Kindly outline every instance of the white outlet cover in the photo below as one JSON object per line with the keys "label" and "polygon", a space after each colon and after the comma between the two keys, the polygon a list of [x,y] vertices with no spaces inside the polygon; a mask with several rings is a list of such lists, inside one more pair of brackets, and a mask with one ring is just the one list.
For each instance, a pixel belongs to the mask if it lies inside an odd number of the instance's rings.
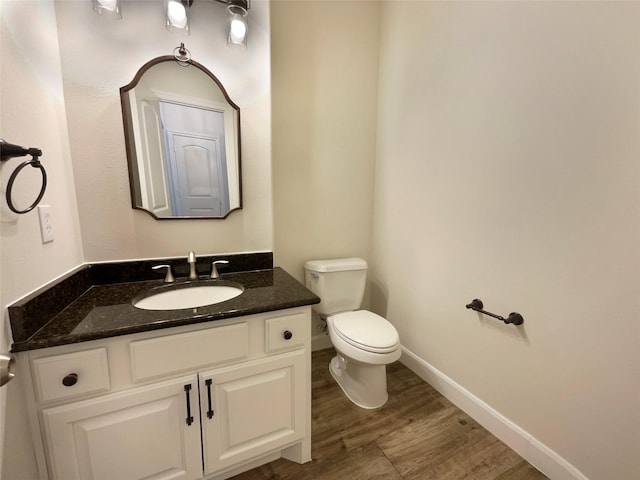
{"label": "white outlet cover", "polygon": [[40,224],[41,235],[43,244],[45,243],[52,242],[54,239],[53,224],[51,216],[51,207],[48,205],[40,205],[37,207]]}

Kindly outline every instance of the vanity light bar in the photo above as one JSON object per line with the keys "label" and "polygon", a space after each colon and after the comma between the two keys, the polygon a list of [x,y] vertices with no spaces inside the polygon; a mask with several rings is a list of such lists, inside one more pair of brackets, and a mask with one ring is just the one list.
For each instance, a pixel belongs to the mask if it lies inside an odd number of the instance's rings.
{"label": "vanity light bar", "polygon": [[[247,19],[250,6],[250,0],[208,0],[212,2],[221,3],[227,6],[228,15],[227,18],[227,45],[246,47],[247,43],[248,27],[248,23]],[[165,15],[165,23],[167,30],[183,32],[186,37],[190,34],[189,17],[189,9],[193,4],[194,0],[163,0],[163,4]],[[93,9],[96,13],[101,15],[105,14],[122,19],[121,0],[91,0]]]}

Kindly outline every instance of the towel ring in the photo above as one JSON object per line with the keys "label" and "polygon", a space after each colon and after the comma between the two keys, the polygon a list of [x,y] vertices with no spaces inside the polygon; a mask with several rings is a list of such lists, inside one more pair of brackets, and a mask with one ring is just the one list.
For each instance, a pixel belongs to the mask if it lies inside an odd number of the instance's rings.
{"label": "towel ring", "polygon": [[[35,208],[44,196],[47,184],[47,176],[44,167],[40,162],[36,155],[34,154],[31,160],[25,161],[16,168],[12,173],[7,184],[6,197],[7,203],[11,211],[18,214],[24,214],[29,212]],[[42,175],[42,185],[39,194],[33,203],[27,208],[22,210],[18,210],[13,203],[12,196],[12,190],[15,180],[22,169],[29,165],[40,170]]]}
{"label": "towel ring", "polygon": [[[31,160],[26,161],[19,165],[12,173],[7,184],[6,197],[7,203],[11,211],[18,214],[22,214],[27,213],[34,209],[44,196],[47,184],[47,176],[43,165],[40,163],[39,158],[42,154],[41,150],[37,148],[27,148],[6,142],[0,138],[0,161],[4,162],[12,158],[31,155]],[[29,165],[40,170],[42,177],[42,185],[39,193],[36,199],[30,206],[23,210],[18,210],[15,206],[12,199],[12,191],[15,180],[25,166]]]}

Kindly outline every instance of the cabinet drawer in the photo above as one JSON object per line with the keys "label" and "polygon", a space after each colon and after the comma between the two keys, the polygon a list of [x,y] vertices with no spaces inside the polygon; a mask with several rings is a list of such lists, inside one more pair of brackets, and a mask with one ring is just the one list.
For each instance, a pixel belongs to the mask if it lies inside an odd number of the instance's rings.
{"label": "cabinet drawer", "polygon": [[179,334],[132,342],[130,348],[133,380],[138,381],[150,378],[202,367],[247,358],[249,350],[248,324],[244,322],[236,324]]}
{"label": "cabinet drawer", "polygon": [[305,314],[302,313],[265,319],[265,349],[268,353],[298,348],[304,343],[304,328]]}
{"label": "cabinet drawer", "polygon": [[47,357],[39,358],[33,361],[33,374],[39,399],[43,402],[77,396],[85,394],[106,391],[110,390],[110,383],[106,348],[100,348],[91,350]]}

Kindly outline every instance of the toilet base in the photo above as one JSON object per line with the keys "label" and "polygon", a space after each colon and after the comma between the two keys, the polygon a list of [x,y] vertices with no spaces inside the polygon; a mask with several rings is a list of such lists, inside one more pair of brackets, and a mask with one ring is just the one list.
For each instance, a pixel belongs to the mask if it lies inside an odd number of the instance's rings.
{"label": "toilet base", "polygon": [[356,405],[362,408],[369,409],[374,409],[382,407],[386,402],[388,398],[386,376],[386,365],[378,365],[362,364],[353,360],[337,355],[330,360],[329,369],[331,374],[348,398]]}

